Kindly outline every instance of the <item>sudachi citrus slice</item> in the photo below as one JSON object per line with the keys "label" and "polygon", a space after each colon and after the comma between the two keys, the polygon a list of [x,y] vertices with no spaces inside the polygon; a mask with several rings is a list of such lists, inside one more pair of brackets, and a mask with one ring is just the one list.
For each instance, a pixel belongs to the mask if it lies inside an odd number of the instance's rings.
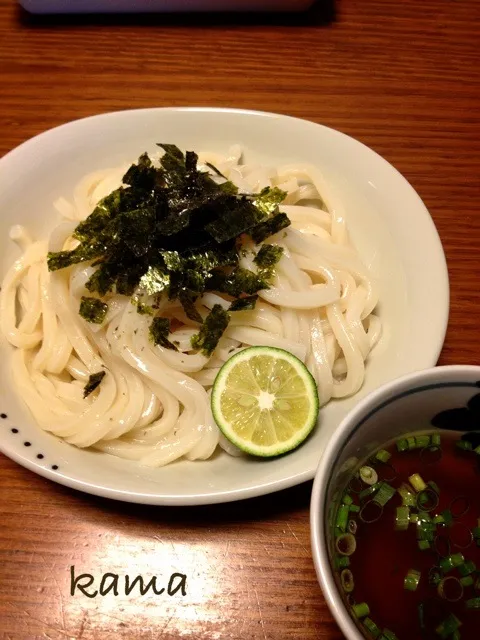
{"label": "sudachi citrus slice", "polygon": [[285,350],[271,347],[250,347],[236,354],[223,365],[214,382],[211,400],[214,419],[227,439],[243,451],[256,456],[269,457],[280,455],[293,449],[303,442],[316,424],[319,408],[318,392],[314,378],[300,360]]}

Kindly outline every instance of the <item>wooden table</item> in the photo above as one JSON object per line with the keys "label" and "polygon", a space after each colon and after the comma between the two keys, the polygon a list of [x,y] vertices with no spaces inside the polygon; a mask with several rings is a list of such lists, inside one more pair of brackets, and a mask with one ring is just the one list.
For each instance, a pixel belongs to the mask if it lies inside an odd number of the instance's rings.
{"label": "wooden table", "polygon": [[[18,9],[13,0],[0,0],[0,155],[39,132],[72,119],[116,109],[178,105],[233,106],[281,112],[321,122],[362,140],[395,165],[417,189],[433,216],[446,250],[451,280],[451,321],[440,363],[478,363],[480,252],[479,178],[480,172],[480,3],[476,0],[340,0],[333,15],[331,3],[322,4],[315,12],[299,18],[237,17],[151,17],[59,19],[32,19]],[[260,499],[222,506],[182,509],[130,506],[83,495],[53,484],[0,457],[0,636],[7,640],[72,638],[78,640],[156,638],[232,639],[341,638],[316,582],[310,550],[308,512],[310,484]],[[165,583],[174,571],[187,574],[187,595],[103,596],[70,595],[70,566],[78,573],[93,573],[97,586],[104,572],[160,577]]]}

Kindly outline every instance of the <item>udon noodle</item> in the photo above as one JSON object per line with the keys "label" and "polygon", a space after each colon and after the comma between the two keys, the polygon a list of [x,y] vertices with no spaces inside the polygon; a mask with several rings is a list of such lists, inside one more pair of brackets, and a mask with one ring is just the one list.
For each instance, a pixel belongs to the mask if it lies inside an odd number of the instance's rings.
{"label": "udon noodle", "polygon": [[[85,177],[75,189],[72,203],[62,198],[54,204],[62,219],[47,240],[33,241],[24,227],[13,226],[10,236],[23,251],[3,280],[0,301],[1,331],[14,348],[11,362],[14,384],[40,427],[78,447],[90,447],[150,466],[162,466],[182,457],[192,460],[210,458],[219,445],[233,455],[237,451],[221,436],[210,411],[209,393],[219,369],[230,356],[251,344],[273,346],[289,350],[306,364],[318,384],[320,404],[356,393],[363,383],[366,359],[381,335],[381,321],[373,312],[378,300],[376,287],[354,248],[349,243],[343,207],[316,168],[300,165],[269,167],[242,163],[242,149],[234,146],[226,157],[210,153],[199,154],[200,162],[211,162],[244,193],[254,193],[266,186],[278,186],[288,194],[280,209],[290,217],[291,226],[267,240],[284,248],[271,288],[261,291],[255,310],[235,312],[211,358],[192,351],[190,339],[198,330],[198,324],[187,318],[179,302],[161,299],[161,315],[176,320],[170,338],[178,347],[178,353],[153,344],[147,331],[151,319],[138,313],[127,296],[108,295],[109,311],[101,326],[85,322],[78,313],[80,298],[87,293],[84,285],[94,269],[84,263],[59,271],[48,272],[46,253],[75,247],[71,236],[78,222],[89,215],[98,201],[119,186],[126,167],[96,172]],[[217,293],[205,293],[199,302],[198,309],[204,317],[216,303],[228,308],[229,302]],[[91,374],[100,370],[109,372],[96,392],[84,398],[83,389]],[[254,256],[260,247],[252,245],[239,264],[255,272]]]}

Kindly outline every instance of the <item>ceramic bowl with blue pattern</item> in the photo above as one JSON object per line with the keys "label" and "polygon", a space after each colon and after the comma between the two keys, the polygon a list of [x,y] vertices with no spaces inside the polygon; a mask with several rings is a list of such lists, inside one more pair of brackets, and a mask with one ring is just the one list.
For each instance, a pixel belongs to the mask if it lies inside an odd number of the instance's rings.
{"label": "ceramic bowl with blue pattern", "polygon": [[459,365],[438,367],[409,374],[380,387],[362,400],[342,421],[325,451],[318,468],[313,487],[311,503],[311,539],[313,555],[317,576],[327,602],[343,633],[348,640],[365,640],[363,636],[347,610],[332,573],[330,560],[331,542],[327,515],[336,495],[343,490],[353,468],[387,443],[416,432],[461,432],[461,438],[470,441],[474,449],[480,445],[480,366]]}

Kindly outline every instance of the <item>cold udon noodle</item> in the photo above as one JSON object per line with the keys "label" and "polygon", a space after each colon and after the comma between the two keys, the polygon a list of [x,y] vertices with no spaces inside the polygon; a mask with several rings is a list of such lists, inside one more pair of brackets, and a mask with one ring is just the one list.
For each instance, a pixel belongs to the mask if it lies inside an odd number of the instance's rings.
{"label": "cold udon noodle", "polygon": [[[356,394],[364,380],[366,359],[381,335],[381,320],[373,312],[378,300],[377,288],[354,248],[349,244],[343,208],[317,169],[304,165],[292,165],[275,168],[241,163],[241,148],[232,148],[228,158],[209,153],[199,154],[200,162],[211,162],[244,193],[254,193],[266,186],[277,186],[289,193],[280,208],[291,219],[291,226],[266,240],[284,248],[272,286],[260,293],[255,309],[232,313],[231,321],[211,358],[192,351],[190,339],[198,330],[198,324],[188,319],[178,301],[160,300],[161,315],[176,320],[171,338],[179,348],[178,353],[153,344],[148,333],[149,318],[138,313],[127,296],[108,295],[109,313],[100,326],[83,321],[78,312],[81,297],[88,294],[84,286],[94,269],[84,263],[60,271],[48,272],[46,252],[73,248],[76,243],[71,237],[77,223],[89,215],[98,201],[120,185],[125,168],[101,171],[86,176],[75,189],[72,204],[62,198],[54,204],[63,220],[52,232],[48,240],[32,241],[24,227],[13,226],[10,236],[23,252],[4,277],[0,300],[1,331],[14,348],[11,363],[14,382],[40,427],[78,447],[90,447],[152,467],[164,465],[183,457],[190,460],[209,459],[219,445],[233,455],[237,451],[221,435],[210,411],[209,392],[219,370],[226,360],[241,349],[254,345],[273,346],[288,350],[304,362],[317,382],[321,407],[331,399]],[[217,293],[204,293],[197,306],[203,317],[216,303],[228,308],[229,302]],[[101,370],[108,372],[97,391],[84,399],[83,389],[91,374]],[[260,246],[251,245],[240,260],[241,266],[257,271],[253,259]]]}

